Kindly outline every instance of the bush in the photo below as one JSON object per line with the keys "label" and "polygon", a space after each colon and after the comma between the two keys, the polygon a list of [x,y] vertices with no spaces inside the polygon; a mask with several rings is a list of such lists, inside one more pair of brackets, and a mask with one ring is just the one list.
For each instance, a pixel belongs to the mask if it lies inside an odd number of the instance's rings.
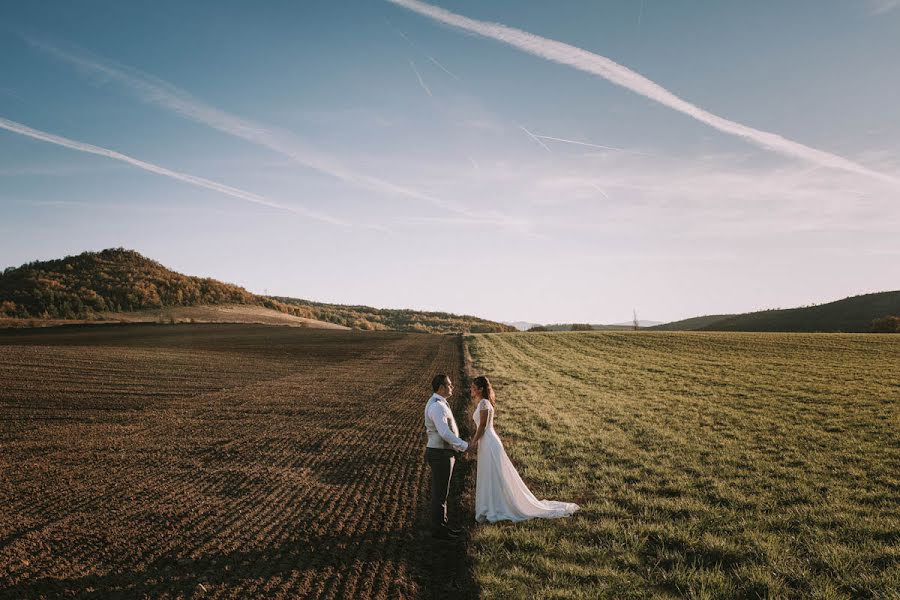
{"label": "bush", "polygon": [[15,302],[9,301],[3,301],[0,305],[0,316],[16,317],[17,312],[17,307]]}
{"label": "bush", "polygon": [[874,333],[900,333],[900,317],[896,316],[885,316],[885,317],[874,319],[872,322],[872,326],[871,331]]}
{"label": "bush", "polygon": [[550,330],[546,327],[541,325],[537,325],[532,327],[527,330],[529,332],[546,332]]}
{"label": "bush", "polygon": [[594,331],[593,327],[589,324],[571,324],[571,331]]}

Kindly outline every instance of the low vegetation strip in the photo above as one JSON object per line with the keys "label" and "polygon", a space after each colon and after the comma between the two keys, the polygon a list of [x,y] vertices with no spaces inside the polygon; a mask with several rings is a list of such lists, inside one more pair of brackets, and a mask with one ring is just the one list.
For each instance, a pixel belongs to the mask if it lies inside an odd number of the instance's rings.
{"label": "low vegetation strip", "polygon": [[539,598],[896,598],[900,585],[900,382],[900,340],[887,334],[751,334],[636,332],[475,335],[466,338],[478,370],[492,376],[497,392],[497,428],[515,465],[538,497],[577,501],[583,508],[573,519],[479,526],[473,538],[476,576],[486,598],[528,597]]}
{"label": "low vegetation strip", "polygon": [[444,371],[459,377],[461,362],[459,337],[374,332],[322,331],[278,327],[211,325],[140,325],[0,331],[0,552],[0,597],[147,597],[398,598],[431,597],[466,588],[463,543],[436,548],[426,533],[427,472],[422,457],[422,409],[432,373]]}
{"label": "low vegetation strip", "polygon": [[514,327],[469,315],[459,315],[443,312],[431,312],[406,309],[382,309],[358,305],[345,305],[321,303],[287,297],[273,297],[269,299],[291,309],[304,311],[313,318],[321,321],[364,330],[390,330],[423,333],[487,333],[516,331]]}

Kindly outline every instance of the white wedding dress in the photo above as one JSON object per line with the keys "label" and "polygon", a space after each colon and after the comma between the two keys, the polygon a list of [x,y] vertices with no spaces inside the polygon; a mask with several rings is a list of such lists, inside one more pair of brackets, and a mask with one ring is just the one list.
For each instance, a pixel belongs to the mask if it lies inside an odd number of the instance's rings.
{"label": "white wedding dress", "polygon": [[554,518],[570,516],[579,509],[578,504],[545,500],[539,501],[529,490],[508,457],[502,443],[493,426],[494,408],[488,399],[484,399],[479,402],[473,417],[477,426],[480,422],[480,411],[487,411],[487,420],[484,433],[478,444],[475,510],[476,521],[481,522],[488,521],[492,523],[503,520],[520,521],[536,518]]}

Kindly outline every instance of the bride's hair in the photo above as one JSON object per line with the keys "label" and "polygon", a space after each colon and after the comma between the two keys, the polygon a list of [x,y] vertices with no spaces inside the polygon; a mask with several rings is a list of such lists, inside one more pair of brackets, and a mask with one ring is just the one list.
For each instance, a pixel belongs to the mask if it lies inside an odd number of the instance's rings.
{"label": "bride's hair", "polygon": [[495,396],[492,385],[486,376],[478,376],[473,380],[474,385],[481,391],[482,397],[488,399],[493,404],[495,404]]}

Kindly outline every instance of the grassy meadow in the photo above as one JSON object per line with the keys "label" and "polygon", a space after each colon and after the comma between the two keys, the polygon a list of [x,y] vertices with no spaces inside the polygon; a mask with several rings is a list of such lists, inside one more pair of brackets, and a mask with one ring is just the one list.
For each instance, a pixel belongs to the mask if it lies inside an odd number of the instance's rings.
{"label": "grassy meadow", "polygon": [[572,519],[478,526],[473,536],[476,577],[487,598],[900,598],[900,336],[865,334],[765,334],[666,332],[525,333],[467,336],[476,371],[492,377],[497,393],[497,429],[513,462],[538,498],[579,502],[583,509]]}

